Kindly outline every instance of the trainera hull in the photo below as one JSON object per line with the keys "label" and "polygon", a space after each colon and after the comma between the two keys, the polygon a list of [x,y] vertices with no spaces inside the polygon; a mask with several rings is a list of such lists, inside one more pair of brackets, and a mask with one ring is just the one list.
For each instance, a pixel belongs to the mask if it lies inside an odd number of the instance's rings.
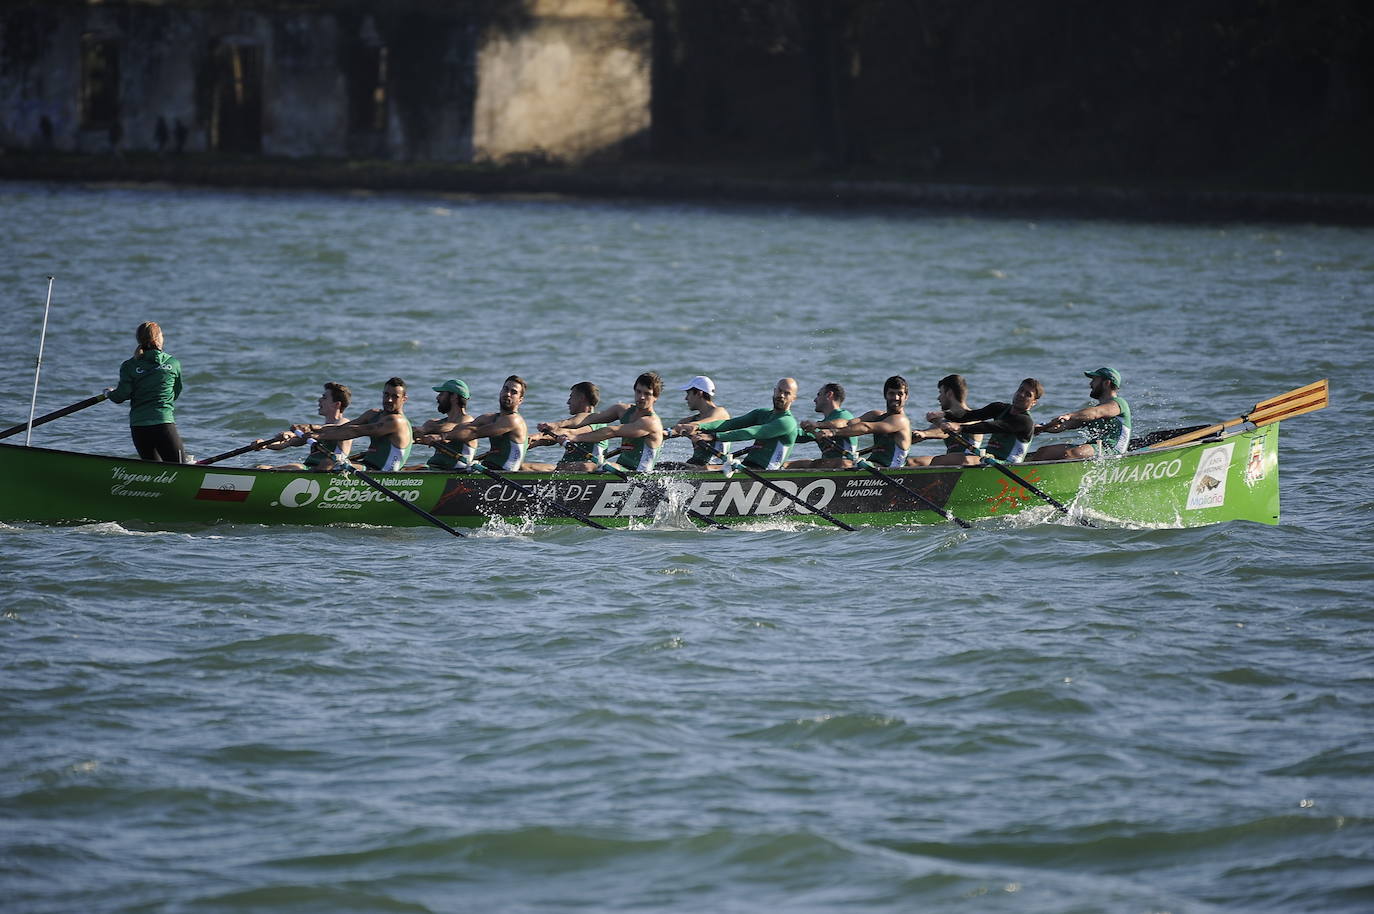
{"label": "trainera hull", "polygon": [[[350,474],[273,471],[219,466],[171,465],[124,458],[0,444],[0,521],[71,523],[111,521],[148,524],[215,523],[314,525],[349,523],[391,526],[420,526],[427,522]],[[1224,438],[1098,461],[1022,464],[1013,471],[1084,516],[1144,525],[1195,526],[1240,519],[1273,524],[1279,519],[1278,423]],[[690,509],[724,524],[775,519],[829,523],[742,473],[658,473],[640,477],[641,487],[601,474],[509,474],[539,498],[482,475],[405,472],[371,475],[412,504],[454,526],[477,527],[494,518],[536,518],[542,523],[577,523],[550,512],[541,500],[551,498],[610,527],[642,522],[673,506]],[[781,471],[764,474],[771,482],[852,525],[942,524],[941,516],[861,471]],[[1006,517],[1046,503],[991,467],[913,469],[887,472],[938,505],[965,520]]]}

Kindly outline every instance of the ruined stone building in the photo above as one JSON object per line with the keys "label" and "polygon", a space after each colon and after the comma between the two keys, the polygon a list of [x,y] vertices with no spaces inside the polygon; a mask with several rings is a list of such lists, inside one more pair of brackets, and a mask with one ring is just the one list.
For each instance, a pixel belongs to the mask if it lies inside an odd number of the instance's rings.
{"label": "ruined stone building", "polygon": [[276,0],[10,0],[0,5],[0,148],[73,152],[200,151],[288,157],[349,157],[466,162],[530,158],[572,161],[613,153],[645,136],[649,128],[651,31],[630,0]]}

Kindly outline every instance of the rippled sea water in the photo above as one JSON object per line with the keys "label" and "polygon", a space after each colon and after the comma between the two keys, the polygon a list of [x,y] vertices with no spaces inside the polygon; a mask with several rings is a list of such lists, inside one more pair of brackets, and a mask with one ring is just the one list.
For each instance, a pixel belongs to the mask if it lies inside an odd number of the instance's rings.
{"label": "rippled sea water", "polygon": [[[1046,382],[1043,415],[1084,405],[1087,368],[1119,367],[1141,430],[1237,417],[1258,401],[1329,376],[1333,407],[1283,424],[1283,523],[1186,529],[1077,529],[1040,512],[963,531],[947,527],[839,531],[773,521],[721,533],[671,523],[612,532],[535,525],[492,527],[461,543],[432,529],[0,525],[0,894],[5,912],[675,911],[1350,912],[1374,908],[1374,536],[1374,500],[1358,445],[1374,415],[1374,230],[1303,225],[1172,225],[765,207],[617,204],[555,199],[252,193],[0,184],[1,418],[26,418],[48,273],[56,276],[38,407],[44,413],[110,386],[140,320],[160,320],[187,374],[178,425],[195,455],[217,453],[311,415],[320,382],[339,379],[370,406],[393,373],[412,382],[411,418],[429,417],[428,386],[462,376],[486,409],[508,373],[529,378],[528,417],[558,417],[569,384],[591,378],[618,399],[645,368],[676,382],[711,374],[727,408],[763,406],[777,376],[796,375],[804,395],[835,379],[867,410],[892,372],[911,379],[913,410],[933,406],[935,380],[953,370],[969,375],[975,403],[1006,397],[1024,375]],[[104,404],[35,431],[36,445],[130,454],[124,409]],[[684,415],[673,392],[661,412]]]}

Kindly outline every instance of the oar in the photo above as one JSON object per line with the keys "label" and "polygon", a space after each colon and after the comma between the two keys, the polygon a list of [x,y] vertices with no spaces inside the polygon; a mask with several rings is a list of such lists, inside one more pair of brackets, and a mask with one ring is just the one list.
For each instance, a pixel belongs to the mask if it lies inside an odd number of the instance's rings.
{"label": "oar", "polygon": [[[641,480],[636,480],[632,478],[613,463],[607,462],[600,465],[607,470],[632,486],[641,489],[648,490],[647,484]],[[726,525],[718,523],[708,516],[688,507],[685,512],[692,518],[716,529],[729,529]]]}
{"label": "oar", "polygon": [[1248,421],[1258,427],[1327,407],[1328,403],[1328,379],[1323,379],[1258,403],[1243,416],[1205,427],[1150,445],[1147,449],[1159,449],[1185,443],[1207,437]]}
{"label": "oar", "polygon": [[339,462],[338,466],[346,473],[350,473],[356,476],[371,487],[397,503],[420,516],[430,523],[461,539],[467,535],[450,526],[428,512],[411,503],[401,496],[381,483],[369,474],[352,465],[347,459]]}
{"label": "oar", "polygon": [[865,461],[861,461],[857,466],[875,477],[907,494],[931,510],[939,514],[947,521],[953,522],[966,529],[970,529],[973,525],[939,506],[916,490],[909,487],[897,479],[885,474]]}
{"label": "oar", "polygon": [[[503,475],[479,462],[473,462],[470,467],[525,494],[527,498],[536,503],[541,501],[537,493],[528,487]],[[561,504],[555,499],[549,498],[546,503],[556,512],[594,528],[604,530],[608,528],[587,516]],[[434,444],[434,449],[460,460],[465,459],[456,451],[441,444]]]}
{"label": "oar", "polygon": [[208,465],[266,447],[273,439],[263,439],[215,456],[196,461],[196,465]]}
{"label": "oar", "polygon": [[[1082,526],[1091,527],[1097,526],[1080,516],[1076,516],[1061,502],[1012,471],[1002,461],[996,461],[990,464],[1003,474],[1027,490],[1036,495]],[[965,437],[955,432],[947,432],[948,436],[962,445],[971,452],[977,453],[978,449]]]}
{"label": "oar", "polygon": [[712,448],[717,456],[725,459],[727,469],[733,468],[741,470],[756,481],[793,502],[803,507],[809,512],[817,514],[833,524],[849,532],[856,532],[855,528],[830,514],[823,509],[808,502],[778,486],[742,462],[733,461],[726,457],[718,449]]}
{"label": "oar", "polygon": [[106,393],[102,393],[34,419],[30,422],[22,423],[0,431],[0,439],[12,436],[33,426],[37,426],[66,416],[94,405],[107,399]]}

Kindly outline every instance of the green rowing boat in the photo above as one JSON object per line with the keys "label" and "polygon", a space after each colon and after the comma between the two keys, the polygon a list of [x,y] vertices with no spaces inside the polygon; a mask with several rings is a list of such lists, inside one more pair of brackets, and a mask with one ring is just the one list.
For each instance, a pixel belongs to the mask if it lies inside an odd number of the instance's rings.
{"label": "green rowing boat", "polygon": [[[279,471],[174,464],[0,444],[0,521],[59,523],[106,522],[322,525],[337,523],[416,527],[427,522],[352,474]],[[934,524],[945,519],[900,489],[859,470],[770,471],[764,475],[776,490],[742,474],[661,472],[636,477],[634,484],[605,474],[509,474],[519,487],[471,473],[417,472],[375,473],[374,478],[402,499],[456,527],[479,527],[493,518],[534,518],[552,524],[576,523],[547,509],[552,500],[609,526],[625,526],[667,512],[694,512],[724,524],[780,518],[804,522],[828,523],[798,504],[798,500],[854,525]],[[1024,463],[1014,467],[1015,474],[1085,517],[1132,525],[1195,526],[1240,519],[1276,525],[1279,518],[1277,421],[1259,428],[1101,460]],[[1047,503],[994,468],[977,466],[884,471],[937,506],[964,520],[1007,517]]]}

